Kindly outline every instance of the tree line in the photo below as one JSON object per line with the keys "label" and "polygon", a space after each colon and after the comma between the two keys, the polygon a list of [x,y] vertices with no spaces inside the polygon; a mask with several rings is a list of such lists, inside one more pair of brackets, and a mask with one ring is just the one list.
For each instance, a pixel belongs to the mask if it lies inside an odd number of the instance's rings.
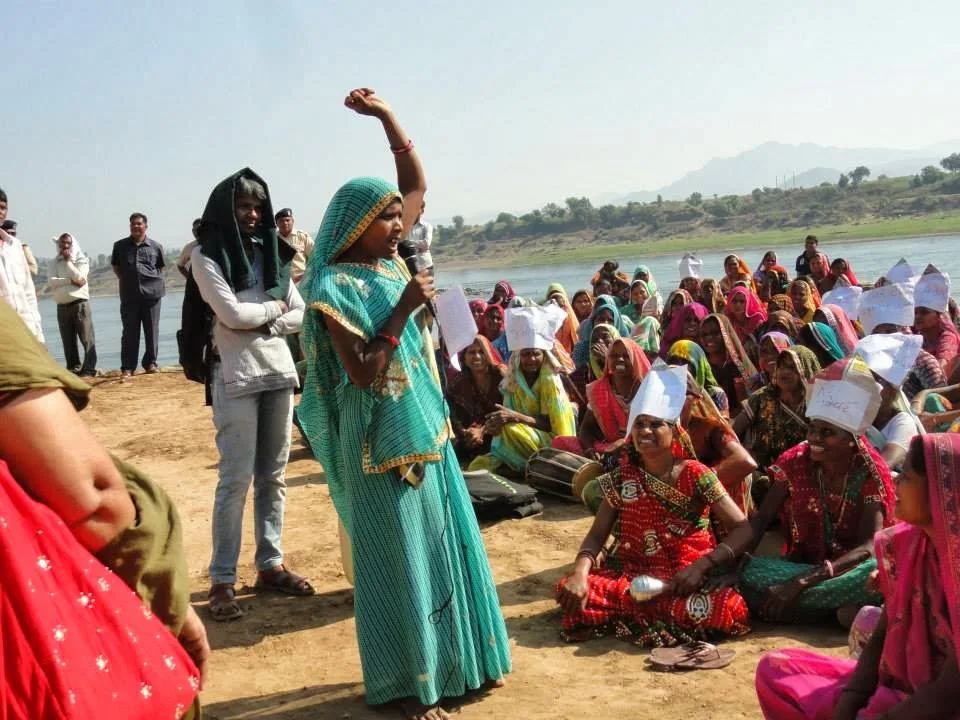
{"label": "tree line", "polygon": [[[450,225],[437,225],[433,241],[438,245],[453,242],[466,235],[484,241],[505,238],[567,233],[591,229],[604,229],[632,225],[644,225],[655,231],[670,223],[708,219],[721,226],[726,219],[776,203],[787,196],[802,190],[808,199],[817,203],[830,203],[844,197],[844,193],[857,193],[871,175],[871,170],[863,164],[846,173],[841,173],[836,183],[823,182],[816,188],[789,189],[764,187],[755,188],[749,195],[728,195],[705,198],[701,192],[695,192],[683,201],[665,201],[659,194],[654,202],[630,202],[624,205],[607,204],[597,207],[586,197],[568,197],[563,204],[551,203],[519,216],[506,212],[499,213],[496,218],[480,225],[467,225],[462,215],[454,216]],[[954,153],[940,160],[942,170],[932,165],[924,167],[908,181],[910,187],[917,188],[944,182],[949,175],[960,173],[960,153]],[[943,191],[960,193],[960,176],[951,180]],[[881,183],[891,180],[885,175],[879,175],[874,182]]]}

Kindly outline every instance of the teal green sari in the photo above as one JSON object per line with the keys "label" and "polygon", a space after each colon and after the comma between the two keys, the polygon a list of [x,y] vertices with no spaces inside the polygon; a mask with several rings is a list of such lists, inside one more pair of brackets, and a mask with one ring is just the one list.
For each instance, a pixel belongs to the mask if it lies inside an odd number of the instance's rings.
{"label": "teal green sari", "polygon": [[298,416],[318,460],[324,468],[332,500],[352,542],[356,624],[367,702],[376,705],[411,696],[430,706],[443,697],[457,697],[511,671],[509,644],[494,582],[465,483],[450,442],[449,422],[438,382],[432,347],[421,310],[407,321],[387,369],[366,389],[350,382],[323,319],[329,319],[368,342],[390,317],[410,277],[397,257],[368,265],[335,262],[385,208],[400,197],[393,185],[375,178],[358,178],[338,190],[325,214],[301,288],[308,308],[304,323],[307,373]]}

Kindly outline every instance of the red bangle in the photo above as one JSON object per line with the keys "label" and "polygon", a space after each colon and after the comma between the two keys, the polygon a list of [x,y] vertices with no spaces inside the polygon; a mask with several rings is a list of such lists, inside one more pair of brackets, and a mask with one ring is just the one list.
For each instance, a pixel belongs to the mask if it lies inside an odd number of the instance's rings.
{"label": "red bangle", "polygon": [[414,148],[414,144],[412,139],[407,141],[407,143],[400,147],[396,148],[391,147],[391,152],[396,155],[398,155],[412,151]]}
{"label": "red bangle", "polygon": [[387,343],[394,349],[398,348],[400,343],[398,339],[394,336],[383,333],[376,334],[376,338],[381,340]]}

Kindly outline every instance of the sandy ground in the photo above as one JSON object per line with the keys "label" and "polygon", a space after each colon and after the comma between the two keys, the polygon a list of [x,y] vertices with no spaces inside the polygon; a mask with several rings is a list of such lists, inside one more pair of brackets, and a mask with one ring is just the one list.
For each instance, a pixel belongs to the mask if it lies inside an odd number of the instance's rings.
{"label": "sandy ground", "polygon": [[[760,626],[743,639],[726,644],[739,652],[733,664],[724,670],[692,673],[664,673],[647,670],[644,651],[612,638],[570,646],[558,639],[559,611],[551,598],[553,585],[567,570],[591,520],[579,505],[548,500],[542,516],[486,526],[482,531],[498,586],[512,646],[514,669],[504,688],[453,707],[455,718],[613,718],[751,718],[760,716],[754,690],[754,671],[762,652],[780,646],[804,646],[844,655],[847,635],[840,630]],[[310,598],[291,598],[253,593],[253,535],[249,497],[237,592],[246,617],[229,624],[206,622],[214,653],[203,699],[208,717],[290,719],[310,718],[359,719],[400,717],[395,710],[374,710],[365,705],[352,608],[352,592],[341,567],[336,517],[320,467],[295,431],[287,477],[288,499],[284,538],[287,564],[312,579],[318,594]],[[205,620],[211,515],[217,463],[210,409],[203,406],[203,387],[186,381],[178,372],[138,376],[125,384],[111,378],[99,383],[84,417],[108,448],[150,474],[174,498],[183,521],[194,603]]]}

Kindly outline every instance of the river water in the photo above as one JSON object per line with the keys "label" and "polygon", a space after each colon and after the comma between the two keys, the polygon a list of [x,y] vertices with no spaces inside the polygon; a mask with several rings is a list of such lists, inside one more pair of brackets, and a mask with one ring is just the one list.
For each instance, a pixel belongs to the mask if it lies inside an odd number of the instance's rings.
{"label": "river water", "polygon": [[[936,237],[900,238],[872,241],[823,243],[820,248],[832,259],[842,257],[848,260],[862,283],[871,283],[904,256],[920,272],[930,261],[955,279],[953,296],[960,296],[960,241],[960,234]],[[438,281],[441,287],[458,284],[467,289],[489,293],[499,279],[508,279],[518,294],[541,300],[549,282],[561,282],[571,295],[575,290],[585,287],[602,262],[579,262],[546,266],[448,271],[438,268]],[[100,366],[104,370],[119,368],[121,328],[118,297],[102,297],[91,300]],[[161,302],[159,365],[176,364],[178,355],[175,334],[180,325],[182,293],[169,293]],[[644,256],[640,244],[636,256],[618,258],[621,269],[630,274],[635,266],[642,263],[650,267],[664,296],[678,284],[677,255]],[[735,246],[728,249],[700,252],[706,277],[721,277],[723,257],[732,253],[741,254],[752,268],[756,268],[765,251],[757,249],[740,251]],[[48,348],[58,360],[63,363],[63,353],[57,325],[55,303],[47,298],[39,302]],[[802,240],[798,240],[797,247],[781,246],[777,251],[780,262],[793,276],[795,258],[802,250]]]}

